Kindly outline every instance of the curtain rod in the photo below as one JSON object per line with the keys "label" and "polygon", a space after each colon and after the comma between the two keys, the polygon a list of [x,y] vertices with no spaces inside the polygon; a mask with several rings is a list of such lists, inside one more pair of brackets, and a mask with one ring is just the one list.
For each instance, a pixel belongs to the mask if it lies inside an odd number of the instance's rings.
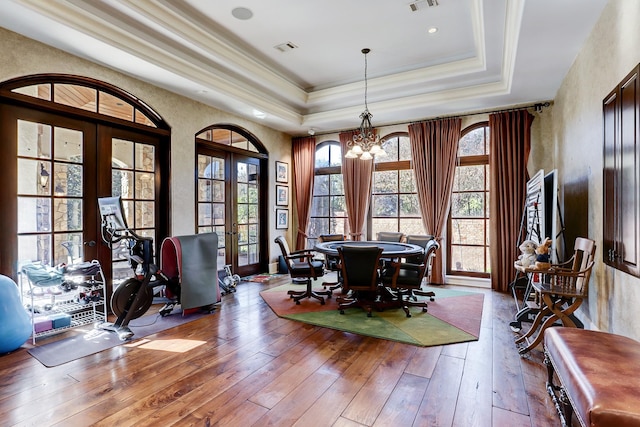
{"label": "curtain rod", "polygon": [[[439,119],[453,117],[465,117],[484,114],[488,114],[522,110],[533,108],[537,113],[541,112],[543,108],[549,107],[551,105],[551,101],[545,101],[518,107],[514,107],[496,110],[479,111],[460,114],[454,114],[447,116],[438,116],[421,120],[393,123],[375,127],[381,127],[394,126],[406,124],[410,124]],[[320,133],[315,133],[308,136],[321,136],[339,133],[346,130],[337,130]],[[302,135],[297,137],[303,137]]]}

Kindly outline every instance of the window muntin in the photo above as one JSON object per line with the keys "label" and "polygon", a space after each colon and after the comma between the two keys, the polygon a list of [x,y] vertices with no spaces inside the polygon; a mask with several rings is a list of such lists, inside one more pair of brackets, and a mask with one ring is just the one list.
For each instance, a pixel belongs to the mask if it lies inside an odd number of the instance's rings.
{"label": "window muntin", "polygon": [[257,153],[260,151],[248,138],[241,134],[225,128],[210,128],[196,135],[196,138],[211,142]]}
{"label": "window muntin", "polygon": [[348,229],[346,207],[341,169],[342,159],[341,147],[337,141],[328,141],[320,144],[316,147],[314,186],[308,233],[308,247],[313,247],[317,241],[317,237],[324,234],[348,234]]}
{"label": "window muntin", "polygon": [[97,113],[151,127],[158,127],[152,119],[132,103],[138,102],[142,108],[147,106],[138,100],[130,102],[121,96],[80,84],[52,82],[18,87],[11,90],[12,92],[67,106],[81,109],[87,111]]}
{"label": "window muntin", "polygon": [[416,234],[426,234],[422,220],[417,193],[414,173],[411,167],[411,152],[410,141],[407,133],[390,134],[382,140],[382,146],[388,156],[383,157],[375,157],[372,187],[369,228],[369,239],[376,239],[377,234],[382,231],[395,231],[402,232],[407,235]]}
{"label": "window muntin", "polygon": [[447,274],[481,277],[489,277],[490,270],[489,253],[489,132],[488,122],[482,122],[465,129],[459,142],[457,164],[452,191],[450,213],[448,221],[447,268]]}

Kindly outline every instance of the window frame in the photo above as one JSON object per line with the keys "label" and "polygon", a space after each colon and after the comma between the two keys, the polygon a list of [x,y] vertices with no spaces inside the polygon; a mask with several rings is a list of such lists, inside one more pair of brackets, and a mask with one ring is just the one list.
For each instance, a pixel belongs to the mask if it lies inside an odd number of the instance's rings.
{"label": "window frame", "polygon": [[[488,253],[489,243],[489,233],[490,215],[488,203],[490,199],[490,187],[489,176],[486,172],[484,175],[484,216],[472,218],[484,221],[484,245],[478,245],[469,244],[461,245],[452,243],[453,229],[452,220],[457,219],[452,216],[452,206],[450,205],[449,212],[447,218],[446,249],[446,274],[450,276],[480,278],[490,278],[490,261]],[[485,272],[474,272],[454,269],[452,263],[452,253],[454,246],[475,247],[483,247]],[[482,155],[456,156],[456,169],[461,166],[490,166],[489,141],[490,130],[488,121],[483,121],[470,125],[461,131],[460,141],[468,134],[478,129],[484,129],[485,154]],[[451,200],[456,192],[452,189],[451,196]]]}
{"label": "window frame", "polygon": [[[396,195],[399,199],[400,195],[413,194],[417,194],[417,188],[415,193],[400,192],[400,181],[398,178],[398,183],[397,192],[391,193],[374,193],[374,177],[372,174],[372,181],[369,207],[367,215],[367,222],[366,233],[368,240],[375,240],[376,236],[373,235],[374,219],[393,218],[395,217],[374,217],[373,212],[373,196],[379,194]],[[413,167],[412,160],[398,160],[394,161],[385,161],[378,163],[374,162],[373,174],[380,172],[408,170],[413,172]],[[392,139],[398,138],[399,145],[399,138],[404,137],[409,138],[409,132],[392,132],[381,139],[381,145]],[[398,203],[397,222],[396,230],[388,230],[393,231],[401,232],[400,219],[402,218],[406,219],[414,217],[402,217],[400,214],[400,205]],[[408,233],[411,234],[427,234],[422,223],[422,233]],[[423,214],[419,213],[415,218],[421,219]]]}
{"label": "window frame", "polygon": [[[331,194],[331,185],[329,185],[329,194],[325,195],[316,195],[315,177],[321,175],[339,175],[342,179],[342,164],[344,157],[342,151],[342,147],[339,141],[332,140],[328,140],[319,143],[316,145],[315,152],[316,153],[325,147],[329,147],[329,155],[331,152],[330,146],[336,146],[340,151],[340,164],[334,166],[314,167],[314,187],[311,205],[308,230],[312,223],[314,218],[324,218],[331,219],[331,209],[329,205],[329,216],[313,216],[313,204],[316,199],[320,197],[328,197],[330,202],[332,196],[340,196],[339,194]],[[311,235],[309,234],[307,238],[307,247],[313,248],[319,236]],[[336,218],[343,218],[345,226],[344,233],[347,236],[349,227],[345,208],[345,217],[338,217]],[[329,229],[328,234],[334,234],[336,230]],[[333,163],[330,155],[329,160],[330,165]],[[344,190],[341,195],[344,197]]]}

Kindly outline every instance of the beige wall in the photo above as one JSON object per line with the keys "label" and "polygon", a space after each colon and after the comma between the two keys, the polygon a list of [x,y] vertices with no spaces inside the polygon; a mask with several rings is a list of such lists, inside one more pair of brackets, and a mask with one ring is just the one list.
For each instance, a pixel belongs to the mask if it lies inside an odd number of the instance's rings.
{"label": "beige wall", "polygon": [[594,30],[580,52],[557,94],[553,111],[553,122],[550,139],[545,142],[545,147],[555,152],[556,164],[560,174],[561,198],[568,237],[579,233],[595,240],[597,245],[596,263],[590,284],[588,303],[584,304],[579,314],[587,326],[640,339],[640,309],[640,280],[606,266],[602,261],[603,213],[602,99],[640,62],[640,25],[640,3],[636,0],[610,0]]}
{"label": "beige wall", "polygon": [[[195,150],[194,137],[199,130],[217,123],[231,123],[248,130],[262,142],[269,152],[269,177],[275,176],[275,160],[291,163],[291,140],[290,136],[253,122],[202,104],[192,100],[58,50],[0,28],[0,55],[3,59],[0,63],[0,81],[4,81],[12,78],[41,73],[62,73],[86,76],[110,83],[125,90],[138,97],[150,106],[168,122],[172,129],[171,144],[171,219],[171,235],[193,234],[195,230],[195,201],[194,162]],[[270,228],[269,242],[271,263],[276,261],[279,250],[273,241],[276,235],[283,234],[281,230],[275,230],[275,186],[270,184],[268,224]],[[291,242],[292,227],[284,234]]]}

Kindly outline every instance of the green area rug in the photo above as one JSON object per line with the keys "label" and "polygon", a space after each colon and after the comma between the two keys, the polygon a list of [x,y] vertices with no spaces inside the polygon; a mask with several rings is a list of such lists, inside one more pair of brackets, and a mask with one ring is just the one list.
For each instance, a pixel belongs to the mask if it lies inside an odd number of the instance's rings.
{"label": "green area rug", "polygon": [[374,310],[372,317],[367,317],[365,311],[359,308],[346,309],[344,316],[338,312],[336,299],[340,291],[334,291],[334,296],[323,305],[316,299],[304,299],[299,306],[288,297],[287,291],[292,289],[301,290],[301,285],[286,284],[261,292],[261,296],[276,314],[280,317],[315,325],[373,337],[406,343],[419,346],[433,346],[472,341],[477,340],[479,336],[484,295],[480,293],[448,289],[440,287],[428,287],[424,289],[436,292],[436,300],[428,303],[428,313],[417,307],[410,307],[412,317],[407,318],[402,309],[390,309],[380,312]]}

